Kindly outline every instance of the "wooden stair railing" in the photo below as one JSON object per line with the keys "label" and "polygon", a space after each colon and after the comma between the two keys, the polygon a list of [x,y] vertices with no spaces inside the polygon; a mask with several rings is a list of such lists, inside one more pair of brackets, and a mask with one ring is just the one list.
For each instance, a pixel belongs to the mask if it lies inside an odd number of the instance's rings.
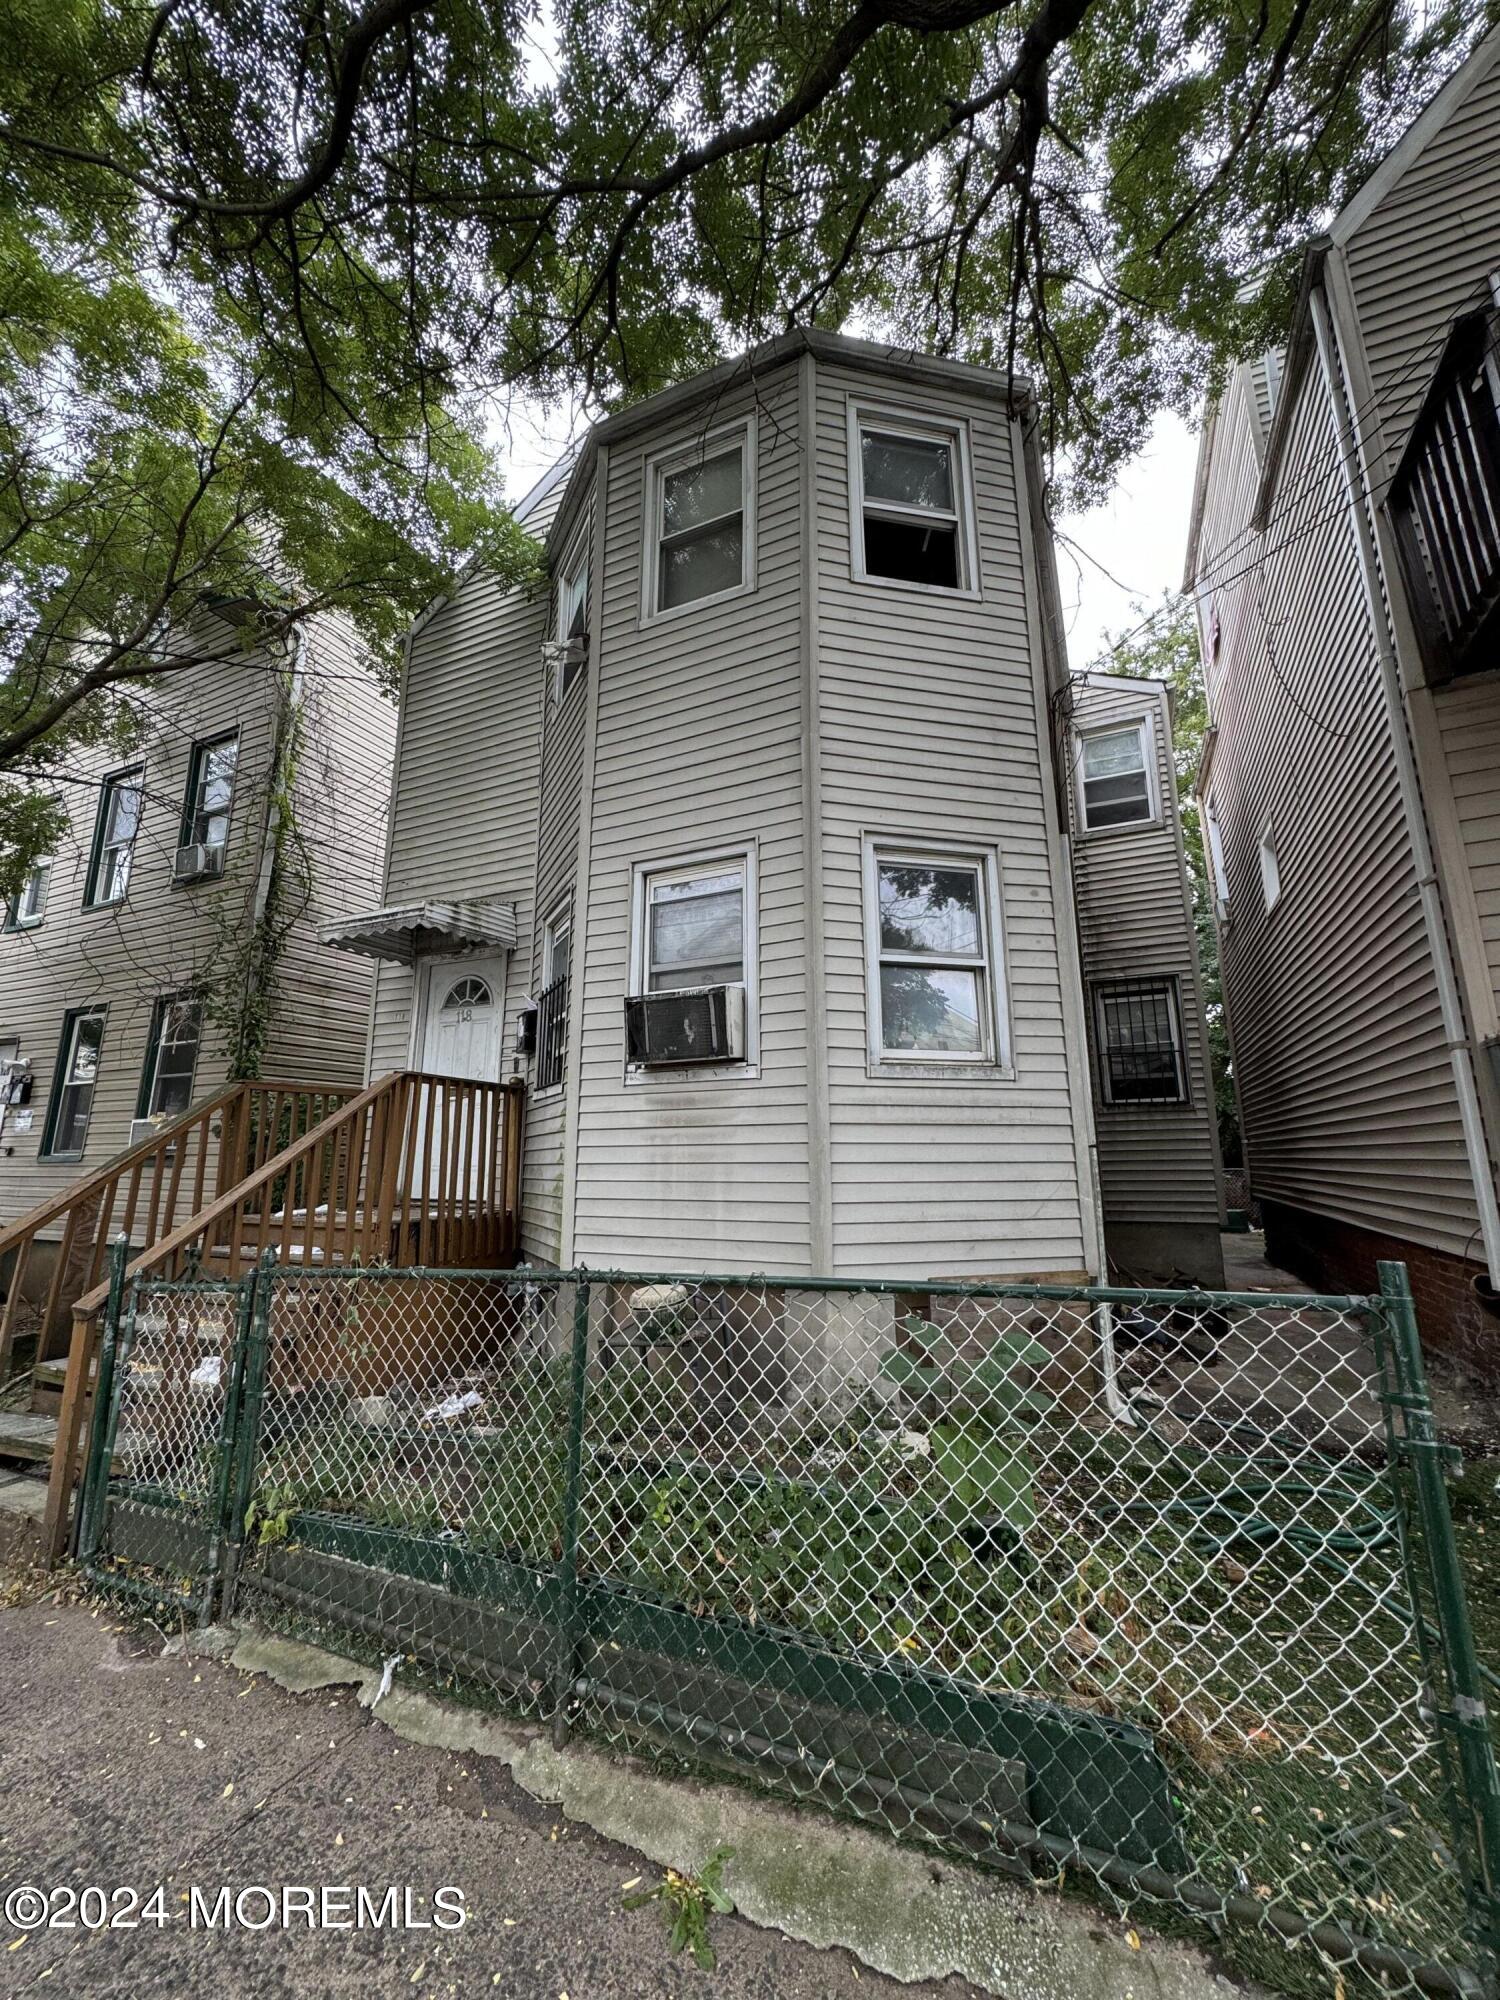
{"label": "wooden stair railing", "polygon": [[61,1224],[61,1240],[42,1306],[37,1359],[48,1359],[49,1339],[78,1296],[94,1290],[102,1280],[109,1241],[122,1232],[136,1250],[145,1251],[175,1230],[182,1215],[200,1212],[206,1199],[231,1187],[290,1138],[318,1123],[353,1094],[349,1087],[255,1081],[231,1084],[0,1230],[0,1259],[13,1254],[6,1297],[0,1311],[0,1382],[7,1376],[32,1248],[41,1234]]}
{"label": "wooden stair railing", "polygon": [[[375,1263],[479,1268],[511,1265],[518,1254],[524,1083],[517,1077],[502,1085],[398,1070],[372,1083],[275,1153],[249,1143],[250,1170],[129,1264],[126,1279],[222,1275],[236,1281],[268,1252],[283,1264],[355,1269]],[[43,1527],[44,1547],[50,1561],[63,1551],[102,1308],[108,1296],[107,1278],[77,1299]]]}

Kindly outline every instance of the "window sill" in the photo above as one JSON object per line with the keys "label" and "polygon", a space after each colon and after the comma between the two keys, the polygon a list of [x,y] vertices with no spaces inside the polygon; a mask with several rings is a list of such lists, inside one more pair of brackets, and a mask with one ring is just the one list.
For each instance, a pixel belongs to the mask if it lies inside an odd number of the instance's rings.
{"label": "window sill", "polygon": [[959,1083],[993,1084],[1014,1082],[1016,1078],[1014,1064],[937,1059],[905,1060],[898,1057],[866,1060],[866,1075],[873,1080],[920,1080],[951,1085]]}
{"label": "window sill", "polygon": [[698,612],[728,603],[736,599],[755,594],[756,580],[752,578],[741,585],[673,607],[643,610],[639,622],[639,629],[643,631],[659,625],[675,622]]}
{"label": "window sill", "polygon": [[851,568],[851,581],[856,584],[921,596],[968,602],[983,602],[983,591],[973,586],[952,586],[922,583],[906,579],[867,573],[854,564]]}
{"label": "window sill", "polygon": [[1112,826],[1092,828],[1080,823],[1075,832],[1075,839],[1092,842],[1132,834],[1162,830],[1166,823],[1161,814],[1155,814],[1150,817],[1131,821]]}
{"label": "window sill", "polygon": [[39,1160],[51,1164],[76,1164],[82,1160],[85,1148],[76,1151],[62,1152],[42,1150],[38,1155]]}
{"label": "window sill", "polygon": [[81,914],[95,914],[121,910],[128,905],[128,891],[125,895],[106,901],[92,900],[84,902],[81,906]]}
{"label": "window sill", "polygon": [[680,1066],[626,1066],[624,1073],[625,1088],[632,1089],[664,1084],[691,1087],[707,1083],[759,1081],[761,1072],[758,1063],[740,1061],[736,1062]]}

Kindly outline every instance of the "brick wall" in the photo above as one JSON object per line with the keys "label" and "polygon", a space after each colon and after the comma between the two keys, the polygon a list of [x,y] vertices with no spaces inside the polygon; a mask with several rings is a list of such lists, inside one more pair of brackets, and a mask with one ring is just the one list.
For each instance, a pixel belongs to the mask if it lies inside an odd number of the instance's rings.
{"label": "brick wall", "polygon": [[1404,1261],[1408,1268],[1424,1350],[1449,1357],[1486,1388],[1500,1389],[1500,1315],[1483,1308],[1473,1292],[1472,1279],[1483,1272],[1482,1265],[1406,1240],[1267,1200],[1262,1202],[1268,1259],[1319,1289],[1334,1291],[1375,1291],[1378,1287],[1375,1264],[1384,1258]]}

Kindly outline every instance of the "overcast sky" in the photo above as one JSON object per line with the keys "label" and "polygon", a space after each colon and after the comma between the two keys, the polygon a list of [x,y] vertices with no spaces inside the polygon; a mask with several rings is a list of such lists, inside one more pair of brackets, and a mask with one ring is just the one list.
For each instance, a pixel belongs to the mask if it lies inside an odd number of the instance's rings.
{"label": "overcast sky", "polygon": [[[1149,447],[1126,467],[1109,502],[1084,514],[1063,518],[1057,554],[1071,668],[1078,670],[1093,662],[1109,638],[1129,629],[1159,604],[1164,590],[1176,590],[1181,580],[1197,446],[1196,432],[1173,414],[1158,418]],[[506,498],[517,503],[583,426],[578,412],[561,410],[546,418],[518,401],[497,425],[496,439],[506,460]]]}

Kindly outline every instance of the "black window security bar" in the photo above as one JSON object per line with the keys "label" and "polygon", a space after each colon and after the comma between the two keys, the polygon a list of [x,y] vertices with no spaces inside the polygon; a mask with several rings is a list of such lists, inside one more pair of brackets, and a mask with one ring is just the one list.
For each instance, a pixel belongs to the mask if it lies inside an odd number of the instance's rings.
{"label": "black window security bar", "polygon": [[1099,1055],[1106,1103],[1182,1103],[1186,1098],[1174,984],[1169,978],[1112,981],[1095,988]]}
{"label": "black window security bar", "polygon": [[1440,679],[1489,664],[1500,625],[1500,312],[1486,309],[1464,315],[1455,323],[1392,484],[1389,504],[1429,677]]}
{"label": "black window security bar", "polygon": [[538,997],[536,1088],[544,1089],[560,1083],[564,1074],[567,1024],[568,978],[566,974],[552,982]]}

